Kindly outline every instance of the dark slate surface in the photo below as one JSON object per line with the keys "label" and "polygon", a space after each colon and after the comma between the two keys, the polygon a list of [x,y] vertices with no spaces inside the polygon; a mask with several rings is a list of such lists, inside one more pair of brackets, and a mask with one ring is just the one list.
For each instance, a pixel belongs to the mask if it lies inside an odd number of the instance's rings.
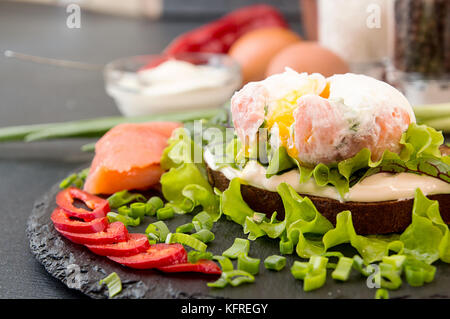
{"label": "dark slate surface", "polygon": [[[364,279],[354,270],[348,282],[340,283],[333,281],[328,274],[327,284],[320,289],[309,293],[303,292],[301,282],[294,279],[289,270],[293,262],[300,259],[294,256],[287,256],[287,267],[279,272],[267,271],[261,263],[260,272],[256,277],[255,283],[236,287],[227,287],[223,289],[213,289],[206,286],[207,282],[216,280],[216,276],[189,274],[164,274],[151,270],[133,270],[112,262],[105,257],[97,256],[82,246],[70,242],[57,233],[50,220],[50,215],[55,207],[54,198],[59,189],[56,184],[51,190],[35,203],[33,211],[27,223],[27,235],[30,240],[30,247],[32,252],[50,274],[61,281],[70,288],[81,291],[93,298],[107,298],[107,290],[99,286],[98,281],[113,271],[118,273],[124,284],[123,291],[116,298],[285,298],[373,298],[375,290],[367,287]],[[401,289],[390,293],[391,298],[449,298],[450,265],[439,264],[435,282],[421,288],[411,288],[405,282]],[[209,251],[219,254],[230,246],[236,237],[245,237],[240,226],[223,218],[212,227],[217,239],[207,246]],[[251,243],[249,255],[263,259],[268,256],[279,253],[277,240],[261,238]],[[190,221],[191,215],[179,215],[166,222],[173,232],[177,226]],[[157,219],[147,217],[139,227],[129,227],[130,232],[144,232],[146,226]],[[339,250],[351,257],[354,253],[350,246],[341,246]]]}
{"label": "dark slate surface", "polygon": [[[59,245],[66,248],[60,251],[61,259],[52,260],[52,252],[48,254],[45,263],[55,265],[55,273],[71,281],[77,274],[59,267],[64,267],[65,263],[83,266],[91,259],[106,273],[114,269],[120,273],[124,280],[160,280],[154,272],[134,272],[110,263],[103,258],[97,259],[85,249],[57,237],[52,227],[47,226],[51,207],[46,205],[53,202],[54,184],[82,165],[87,165],[92,155],[79,152],[79,147],[90,140],[57,141],[28,144],[14,143],[0,144],[0,241],[0,298],[86,298],[85,294],[69,288],[60,280],[48,274],[44,266],[33,257],[25,230],[36,199],[41,205],[34,210],[31,220],[36,229],[33,236],[53,237],[53,240],[43,241],[45,245]],[[63,8],[58,8],[18,3],[0,2],[0,53],[8,49],[39,55],[102,64],[121,56],[159,52],[175,36],[197,25],[197,22],[154,22],[107,16],[82,12],[82,29],[70,30],[65,27],[66,14]],[[0,126],[61,121],[107,115],[118,115],[112,100],[104,93],[102,74],[96,72],[71,70],[7,59],[0,54]],[[367,289],[363,280],[356,278],[346,285],[329,283],[316,293],[304,295],[299,282],[295,282],[286,269],[280,273],[262,272],[255,284],[227,290],[210,292],[205,286],[206,278],[188,279],[171,275],[158,282],[170,288],[163,291],[151,289],[146,294],[163,294],[169,297],[203,296],[256,297],[267,296],[276,298],[295,297],[363,297],[372,298],[374,291]],[[393,296],[428,297],[447,297],[450,284],[450,268],[440,266],[434,283],[419,289],[407,289],[392,293]],[[232,237],[241,233],[239,226],[229,223],[216,231],[218,240],[211,246],[216,253],[231,244]],[[96,281],[104,274],[100,271],[84,272],[85,267],[80,267],[81,271],[78,277],[91,284],[83,287],[95,297],[105,296],[105,291],[96,285]],[[252,254],[264,257],[276,251],[276,243],[259,239],[252,247]],[[193,288],[188,291],[179,288],[188,284]],[[37,245],[33,252],[42,252],[42,248]],[[173,222],[182,223],[182,219],[177,219]],[[150,288],[155,284],[145,283]],[[138,285],[129,283],[126,287]]]}

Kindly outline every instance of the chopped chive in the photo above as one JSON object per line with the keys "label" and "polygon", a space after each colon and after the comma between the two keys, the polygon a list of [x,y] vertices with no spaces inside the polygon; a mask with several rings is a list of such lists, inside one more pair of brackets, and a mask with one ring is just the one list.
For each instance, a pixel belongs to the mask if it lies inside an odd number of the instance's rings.
{"label": "chopped chive", "polygon": [[156,215],[158,220],[165,220],[170,219],[174,217],[174,210],[173,208],[169,206],[166,206],[157,210]]}
{"label": "chopped chive", "polygon": [[282,270],[285,267],[286,263],[286,258],[282,256],[274,255],[270,256],[268,256],[264,261],[264,265],[266,269],[278,271]]}
{"label": "chopped chive", "polygon": [[215,235],[209,230],[205,229],[201,229],[201,230],[191,235],[193,237],[205,243],[208,243],[214,240],[215,239]]}
{"label": "chopped chive", "polygon": [[234,259],[238,258],[239,254],[243,252],[247,253],[249,252],[250,244],[248,240],[246,239],[239,238],[235,238],[233,245],[222,253],[222,255],[229,258]]}
{"label": "chopped chive", "polygon": [[249,257],[247,253],[243,252],[239,254],[237,264],[237,269],[245,271],[251,274],[251,275],[255,275],[259,273],[259,271],[260,259],[254,258]]}
{"label": "chopped chive", "polygon": [[192,223],[187,223],[182,225],[181,225],[176,228],[176,233],[189,233],[193,231],[194,229],[194,224]]}
{"label": "chopped chive", "polygon": [[103,279],[99,281],[100,286],[101,285],[106,284],[108,289],[110,299],[122,291],[122,284],[120,278],[117,274],[118,273],[113,272]]}

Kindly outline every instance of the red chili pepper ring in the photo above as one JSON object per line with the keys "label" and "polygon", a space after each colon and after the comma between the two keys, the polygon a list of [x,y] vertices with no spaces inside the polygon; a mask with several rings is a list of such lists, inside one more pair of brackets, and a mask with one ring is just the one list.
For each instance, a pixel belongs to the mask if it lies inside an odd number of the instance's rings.
{"label": "red chili pepper ring", "polygon": [[[84,191],[74,187],[70,187],[58,193],[56,197],[56,201],[57,205],[65,211],[68,216],[78,218],[87,221],[93,220],[93,219],[105,217],[110,210],[108,201],[97,196],[88,193]],[[75,207],[73,202],[77,199],[81,201],[92,211],[83,208]]]}

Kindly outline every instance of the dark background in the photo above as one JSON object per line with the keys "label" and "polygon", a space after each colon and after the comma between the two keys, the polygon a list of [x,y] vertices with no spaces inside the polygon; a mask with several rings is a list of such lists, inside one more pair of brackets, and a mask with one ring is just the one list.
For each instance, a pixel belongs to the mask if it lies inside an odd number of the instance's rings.
{"label": "dark background", "polygon": [[[234,8],[251,3],[264,1],[184,0],[170,0],[165,2],[164,19],[157,21],[110,16],[81,11],[81,29],[67,29],[66,24],[67,15],[64,8],[0,1],[0,127],[14,125],[64,121],[119,114],[112,100],[105,93],[102,72],[60,68],[11,59],[3,56],[5,49],[34,55],[103,64],[120,57],[159,52],[177,35]],[[71,290],[45,272],[44,268],[31,255],[25,232],[26,223],[34,202],[52,186],[81,165],[89,163],[92,155],[81,152],[79,147],[90,140],[71,140],[30,143],[0,143],[0,298],[78,298],[84,295]],[[275,4],[286,14],[294,29],[301,33],[297,0],[273,1],[264,2]]]}

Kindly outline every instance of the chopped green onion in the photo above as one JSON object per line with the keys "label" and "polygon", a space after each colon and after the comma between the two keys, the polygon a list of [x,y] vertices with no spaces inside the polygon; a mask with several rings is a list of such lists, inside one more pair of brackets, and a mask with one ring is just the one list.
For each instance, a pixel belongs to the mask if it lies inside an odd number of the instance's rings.
{"label": "chopped green onion", "polygon": [[313,270],[321,269],[325,269],[328,262],[328,258],[321,256],[311,256],[309,262],[313,267]]}
{"label": "chopped green onion", "polygon": [[400,271],[406,259],[406,256],[404,255],[392,255],[390,256],[385,256],[382,258],[382,262],[393,266]]}
{"label": "chopped green onion", "polygon": [[174,217],[174,213],[175,213],[173,208],[169,206],[166,206],[157,210],[156,215],[158,220],[166,220]]}
{"label": "chopped green onion", "polygon": [[170,232],[166,224],[162,221],[158,221],[156,222],[148,225],[147,230],[146,228],[145,232],[149,237],[149,234],[153,234],[157,236],[158,240],[161,242],[165,242],[167,238],[167,237]]}
{"label": "chopped green onion", "polygon": [[292,241],[290,240],[281,240],[279,244],[280,246],[280,253],[284,255],[288,254],[292,254],[294,250],[294,246]]}
{"label": "chopped green onion", "polygon": [[389,299],[389,294],[388,290],[387,290],[383,288],[379,288],[379,290],[378,288],[375,295],[375,299]]}
{"label": "chopped green onion", "polygon": [[259,224],[263,222],[265,217],[266,217],[266,215],[262,213],[259,213],[255,212],[252,217],[252,220],[257,224]]}
{"label": "chopped green onion", "polygon": [[192,223],[187,223],[182,225],[181,225],[176,228],[176,233],[189,233],[193,231],[194,229],[194,224]]}
{"label": "chopped green onion", "polygon": [[207,245],[201,241],[189,235],[181,233],[171,233],[167,235],[165,243],[166,242],[167,244],[174,243],[179,243],[185,245],[202,252],[206,251],[207,247]]}
{"label": "chopped green onion", "polygon": [[237,264],[237,269],[245,271],[253,275],[255,275],[259,273],[259,271],[260,259],[254,258],[249,257],[247,252],[243,252],[239,254]]}
{"label": "chopped green onion", "polygon": [[132,203],[130,206],[130,216],[134,218],[144,218],[146,211],[146,204],[144,203],[138,202],[136,203]]}
{"label": "chopped green onion", "polygon": [[192,220],[195,226],[196,224],[196,231],[201,231],[199,230],[204,229],[211,230],[213,226],[213,220],[209,214],[207,212],[203,211],[194,216],[194,217]]}
{"label": "chopped green onion", "polygon": [[157,210],[163,207],[164,206],[164,202],[163,201],[160,197],[156,196],[152,196],[147,202],[146,213],[146,215],[153,216],[156,214]]}
{"label": "chopped green onion", "polygon": [[285,267],[286,263],[286,258],[282,256],[274,255],[270,255],[272,256],[268,256],[264,261],[264,265],[266,269],[278,271],[282,270]]}
{"label": "chopped green onion", "polygon": [[128,203],[137,201],[140,202],[145,202],[146,200],[145,196],[141,194],[137,193],[131,193],[127,191],[129,190],[124,190],[122,191],[116,192],[116,193],[112,195],[107,199],[109,203],[110,208],[117,208],[124,205],[128,204]]}
{"label": "chopped green onion", "polygon": [[397,289],[401,286],[402,282],[401,277],[400,279],[399,271],[392,265],[381,262],[379,265],[380,270],[381,282],[381,287],[384,288],[390,289],[392,290]]}
{"label": "chopped green onion", "polygon": [[233,270],[234,268],[232,263],[230,259],[226,257],[215,255],[217,256],[213,256],[213,260],[214,260],[218,261],[220,265],[223,272]]}
{"label": "chopped green onion", "polygon": [[235,238],[233,245],[222,253],[222,255],[229,258],[234,259],[238,258],[239,254],[243,252],[249,253],[250,244],[248,240],[246,239],[239,238]]}
{"label": "chopped green onion", "polygon": [[213,254],[209,252],[201,252],[193,250],[188,253],[188,261],[191,263],[195,263],[200,260],[210,260],[213,258]]}
{"label": "chopped green onion", "polygon": [[214,282],[208,283],[207,284],[208,287],[219,288],[225,288],[223,287],[227,286],[228,282],[222,274],[220,278]]}
{"label": "chopped green onion", "polygon": [[215,239],[215,235],[209,230],[205,229],[201,229],[201,230],[191,235],[193,237],[205,243],[208,243],[214,240]]}
{"label": "chopped green onion", "polygon": [[304,279],[306,276],[306,274],[310,272],[312,268],[312,266],[310,263],[306,262],[294,261],[294,263],[291,268],[290,270],[295,279],[304,280]]}
{"label": "chopped green onion", "polygon": [[254,276],[247,272],[242,270],[230,270],[232,271],[223,272],[223,275],[225,279],[229,283],[233,286],[233,287],[238,286],[244,283],[251,283],[255,280]]}
{"label": "chopped green onion", "polygon": [[326,280],[326,273],[327,275],[326,267],[319,269],[315,269],[307,273],[304,279],[303,288],[304,292],[311,291],[317,289],[321,287],[325,284]]}
{"label": "chopped green onion", "polygon": [[140,225],[140,218],[137,218],[135,219],[125,215],[121,215],[113,212],[108,212],[107,215],[108,220],[110,223],[118,221],[123,223],[126,226],[135,226],[133,227]]}
{"label": "chopped green onion", "polygon": [[431,268],[426,269],[426,268],[408,265],[406,266],[405,267],[405,276],[407,281],[410,286],[415,287],[423,286],[425,284],[423,283],[427,283],[431,282],[434,278],[436,269],[434,266],[428,265]]}
{"label": "chopped green onion", "polygon": [[72,185],[77,178],[78,178],[77,174],[73,173],[67,177],[60,183],[59,188],[63,189],[67,188]]}
{"label": "chopped green onion", "polygon": [[335,269],[332,273],[331,275],[333,279],[343,281],[347,281],[349,277],[353,264],[354,260],[351,258],[345,257],[341,256],[343,257],[340,257],[337,265]]}
{"label": "chopped green onion", "polygon": [[128,206],[124,205],[125,206],[120,206],[117,210],[120,215],[130,216],[131,212],[131,210]]}
{"label": "chopped green onion", "polygon": [[106,284],[108,289],[110,299],[122,291],[122,284],[120,278],[117,274],[117,273],[114,272],[109,275],[103,279],[99,281],[100,286],[101,285]]}
{"label": "chopped green onion", "polygon": [[367,277],[371,274],[370,273],[367,268],[366,268],[363,260],[359,255],[355,255],[353,258],[353,268],[362,274],[363,276]]}

